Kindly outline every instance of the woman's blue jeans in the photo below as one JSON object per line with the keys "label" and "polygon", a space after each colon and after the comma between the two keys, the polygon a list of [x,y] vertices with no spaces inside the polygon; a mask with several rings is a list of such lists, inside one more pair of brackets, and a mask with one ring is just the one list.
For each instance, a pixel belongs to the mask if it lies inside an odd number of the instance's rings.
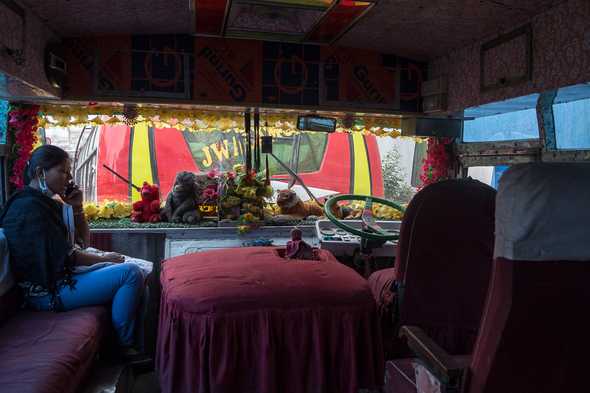
{"label": "woman's blue jeans", "polygon": [[[139,267],[132,263],[121,263],[104,267],[100,269],[73,275],[73,279],[77,281],[73,289],[67,286],[61,289],[59,294],[65,311],[87,306],[102,305],[112,303],[112,321],[121,345],[130,347],[133,343],[137,307],[144,289],[144,277]],[[41,310],[49,310],[51,295],[40,297],[30,297],[28,301]]]}

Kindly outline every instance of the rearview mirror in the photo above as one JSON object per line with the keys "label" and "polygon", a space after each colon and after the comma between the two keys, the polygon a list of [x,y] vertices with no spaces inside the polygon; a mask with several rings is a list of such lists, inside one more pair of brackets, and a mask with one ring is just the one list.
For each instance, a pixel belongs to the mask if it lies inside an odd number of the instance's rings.
{"label": "rearview mirror", "polygon": [[298,129],[304,131],[310,131],[325,132],[330,133],[335,132],[336,128],[336,124],[337,120],[334,118],[328,118],[324,117],[314,116],[305,115],[305,116],[298,116],[297,127]]}

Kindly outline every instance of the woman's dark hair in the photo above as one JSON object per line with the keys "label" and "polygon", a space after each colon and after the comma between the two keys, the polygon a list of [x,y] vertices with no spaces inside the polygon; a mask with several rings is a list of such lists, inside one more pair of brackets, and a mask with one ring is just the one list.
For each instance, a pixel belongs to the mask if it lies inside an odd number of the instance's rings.
{"label": "woman's dark hair", "polygon": [[39,167],[45,170],[48,170],[63,163],[70,158],[69,157],[68,153],[59,147],[52,145],[43,145],[34,150],[25,168],[23,176],[24,176],[24,183],[28,185],[35,176],[35,169]]}

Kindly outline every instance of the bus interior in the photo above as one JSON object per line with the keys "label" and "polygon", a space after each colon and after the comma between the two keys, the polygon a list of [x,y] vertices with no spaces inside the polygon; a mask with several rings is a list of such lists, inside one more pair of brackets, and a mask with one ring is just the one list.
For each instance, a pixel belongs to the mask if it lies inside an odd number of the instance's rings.
{"label": "bus interior", "polygon": [[[590,321],[583,310],[590,302],[590,236],[585,223],[590,221],[590,2],[586,0],[465,0],[439,1],[363,0],[132,0],[103,2],[87,0],[4,0],[0,6],[0,180],[0,393],[535,393],[590,392],[584,375],[590,346]],[[2,222],[13,199],[30,188],[23,178],[33,151],[43,146],[58,146],[70,156],[72,184],[84,199],[74,225],[87,236],[78,243],[65,212],[59,219],[73,246],[103,256],[113,252],[147,270],[138,303],[133,306],[133,347],[125,352],[117,341],[113,300],[57,312],[36,310],[16,268],[12,241]],[[64,205],[66,194],[51,197]]]}

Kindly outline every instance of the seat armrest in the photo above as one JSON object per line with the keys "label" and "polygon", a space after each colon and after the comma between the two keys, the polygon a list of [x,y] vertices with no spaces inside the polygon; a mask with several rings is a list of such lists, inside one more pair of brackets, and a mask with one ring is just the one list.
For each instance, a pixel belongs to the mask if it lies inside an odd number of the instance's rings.
{"label": "seat armrest", "polygon": [[454,356],[449,354],[426,334],[421,328],[413,326],[402,326],[400,330],[399,336],[406,339],[409,347],[418,357],[423,363],[442,384],[446,385],[448,390],[460,389],[465,372],[471,361],[471,356]]}

